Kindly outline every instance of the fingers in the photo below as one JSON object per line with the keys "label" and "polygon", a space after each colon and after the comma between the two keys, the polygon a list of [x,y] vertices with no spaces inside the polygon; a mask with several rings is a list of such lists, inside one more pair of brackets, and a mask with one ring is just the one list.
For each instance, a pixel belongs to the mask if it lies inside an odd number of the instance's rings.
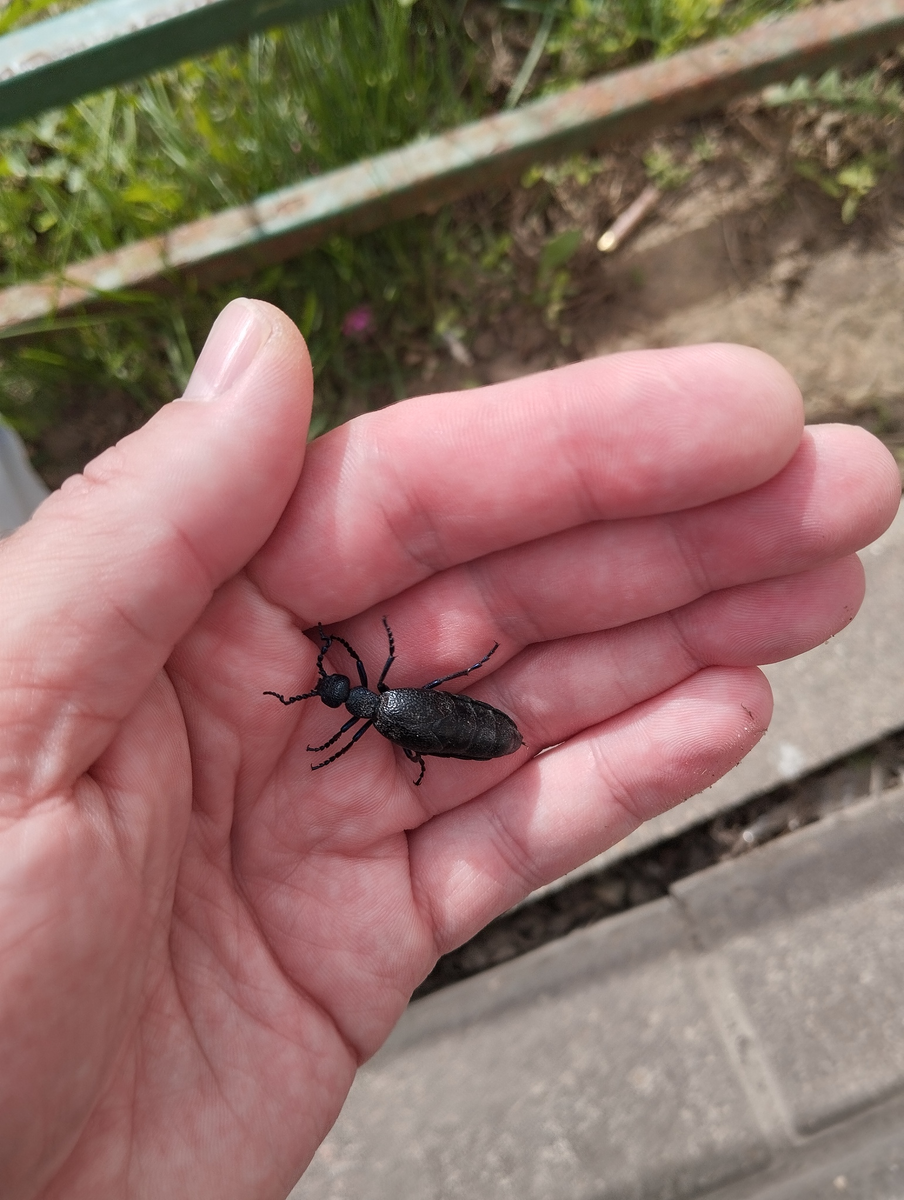
{"label": "fingers", "polygon": [[252,566],[252,576],[271,599],[296,611],[304,624],[339,621],[451,565],[588,522],[684,509],[757,486],[780,470],[795,452],[802,429],[801,399],[793,380],[773,360],[750,348],[716,345],[617,355],[479,391],[412,400],[360,418],[316,441],[310,451],[303,479],[272,540]]}
{"label": "fingers", "polygon": [[859,559],[853,555],[807,572],[729,589],[706,596],[674,612],[591,634],[530,646],[494,674],[469,688],[469,693],[514,717],[528,749],[509,759],[496,760],[476,771],[472,764],[449,761],[432,767],[422,802],[432,815],[472,798],[509,774],[528,757],[647,701],[712,666],[748,667],[795,655],[827,640],[850,622],[862,601],[865,577]]}
{"label": "fingers", "polygon": [[858,557],[851,556],[808,572],[715,592],[677,611],[602,632],[531,647],[486,682],[479,698],[516,715],[520,729],[533,751],[562,742],[582,730],[629,709],[673,687],[703,669],[713,666],[747,667],[791,657],[827,640],[853,619],[864,593],[864,572]]}
{"label": "fingers", "polygon": [[409,835],[409,854],[415,895],[433,922],[438,955],[460,944],[485,924],[540,885],[558,877],[617,842],[644,821],[711,784],[750,751],[766,729],[771,712],[771,696],[765,679],[756,669],[710,668],[652,699],[531,760],[516,773],[478,799],[440,815]]}
{"label": "fingers", "polygon": [[845,425],[808,428],[792,461],[776,477],[745,493],[678,513],[591,523],[447,569],[341,627],[368,663],[377,661],[385,647],[380,617],[386,612],[397,638],[398,662],[393,668],[396,685],[417,684],[455,668],[499,640],[503,647],[483,672],[489,676],[522,646],[620,625],[687,605],[699,596],[763,578],[781,577],[849,554],[877,537],[892,519],[899,500],[897,465],[881,443],[861,429]]}
{"label": "fingers", "polygon": [[0,774],[43,794],[86,768],[105,747],[115,723],[131,710],[178,640],[207,604],[214,589],[243,565],[269,535],[295,485],[301,469],[311,397],[310,368],[303,342],[292,323],[272,306],[238,300],[223,312],[199,361],[188,392],[193,401],[168,404],[147,425],[98,458],[43,505],[31,522],[0,548],[5,587],[0,603],[0,660],[8,665],[0,705],[14,705],[18,737],[8,738],[0,760]]}
{"label": "fingers", "polygon": [[533,890],[615,844],[644,821],[715,782],[753,747],[768,725],[772,705],[767,683],[749,664],[785,657],[822,641],[849,622],[863,597],[863,569],[855,555],[800,575],[733,588],[707,596],[675,612],[594,635],[531,648],[486,682],[482,697],[514,714],[529,744],[556,748],[532,759],[470,803],[452,805],[445,788],[460,796],[462,764],[445,764],[428,797],[437,815],[409,836],[413,874],[419,895],[436,923],[438,953],[446,951]]}
{"label": "fingers", "polygon": [[[510,757],[479,763],[429,758],[426,778],[416,794],[410,786],[413,773],[398,751],[376,734],[368,735],[355,751],[321,772],[306,785],[313,757],[304,750],[308,741],[332,733],[340,722],[316,703],[301,714],[273,716],[245,702],[240,690],[241,676],[220,678],[215,685],[237,727],[248,727],[248,742],[259,746],[263,738],[281,737],[281,760],[273,778],[281,795],[293,799],[284,805],[280,821],[297,822],[297,846],[337,836],[368,839],[380,828],[414,828],[432,816],[464,804],[500,783],[545,747],[561,743],[676,686],[710,666],[744,667],[796,654],[826,640],[850,621],[863,597],[863,568],[855,555],[810,571],[709,594],[682,609],[610,630],[529,646],[496,672],[482,679],[476,673],[467,693],[513,716],[526,742],[525,748]],[[273,649],[265,624],[253,656],[262,663]],[[190,685],[201,694],[212,685],[209,671]],[[303,717],[312,737],[291,732]],[[338,826],[334,795],[344,795]],[[399,790],[388,786],[396,775],[402,781]],[[229,658],[217,655],[218,672]],[[296,803],[303,787],[305,804]]]}

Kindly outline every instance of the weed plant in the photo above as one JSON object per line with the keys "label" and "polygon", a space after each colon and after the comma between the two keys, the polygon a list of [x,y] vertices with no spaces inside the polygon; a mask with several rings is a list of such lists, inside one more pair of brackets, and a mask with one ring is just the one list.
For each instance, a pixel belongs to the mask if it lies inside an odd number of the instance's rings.
{"label": "weed plant", "polygon": [[[0,135],[0,286],[64,271],[68,264],[416,138],[472,117],[488,103],[474,86],[473,47],[461,29],[460,10],[439,0],[420,0],[414,8],[390,0],[360,0],[292,27],[257,36],[126,87],[114,89],[42,115]],[[176,297],[122,292],[109,311],[62,316],[27,338],[7,339],[0,365],[0,410],[29,437],[36,437],[75,386],[125,390],[150,410],[185,385],[198,346],[219,309],[235,293],[270,298],[290,313],[310,339],[316,369],[332,398],[378,379],[391,383],[397,371],[382,338],[351,345],[342,335],[343,318],[354,306],[371,305],[378,329],[425,321],[434,310],[435,265],[443,259],[444,222],[421,218],[357,239],[335,237],[320,249],[231,286],[199,291],[177,282]]]}
{"label": "weed plant", "polygon": [[668,56],[704,38],[735,33],[768,14],[780,15],[798,6],[798,0],[618,0],[570,0],[562,4],[559,22],[547,45],[549,76],[547,86],[560,87],[562,83],[645,58]]}
{"label": "weed plant", "polygon": [[764,90],[763,107],[788,110],[794,115],[788,145],[796,172],[813,183],[834,200],[839,201],[841,218],[846,225],[852,223],[863,200],[878,186],[883,176],[896,168],[904,148],[904,92],[899,76],[900,60],[898,55],[889,57],[882,66],[854,76],[847,76],[835,67],[816,79],[800,77],[789,84],[775,85]]}

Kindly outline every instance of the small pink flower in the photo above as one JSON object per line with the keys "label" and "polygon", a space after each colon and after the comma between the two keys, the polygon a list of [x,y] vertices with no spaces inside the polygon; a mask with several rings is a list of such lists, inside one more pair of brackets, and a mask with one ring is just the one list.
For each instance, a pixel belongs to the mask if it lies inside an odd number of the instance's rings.
{"label": "small pink flower", "polygon": [[342,332],[345,337],[355,340],[364,341],[376,331],[376,322],[372,308],[368,305],[361,305],[351,310],[345,315],[342,325]]}

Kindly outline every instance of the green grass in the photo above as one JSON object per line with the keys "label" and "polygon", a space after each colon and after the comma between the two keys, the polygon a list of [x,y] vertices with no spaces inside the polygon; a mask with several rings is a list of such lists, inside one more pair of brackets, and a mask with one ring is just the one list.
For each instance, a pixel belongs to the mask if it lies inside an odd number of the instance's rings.
{"label": "green grass", "polygon": [[[735,30],[765,14],[791,8],[791,0],[511,0],[511,7],[465,8],[466,0],[355,0],[342,9],[228,48],[126,87],[95,95],[0,133],[0,287],[63,271],[68,264],[483,114],[514,96],[515,89],[492,78],[493,27],[536,64],[528,79],[523,70],[516,86],[527,98],[626,62],[673,52],[703,37]],[[505,230],[461,216],[460,211],[403,221],[356,239],[337,237],[313,251],[225,287],[198,290],[176,280],[175,294],[129,293],[104,311],[63,315],[45,330],[0,341],[0,411],[29,438],[37,438],[75,394],[128,394],[149,412],[182,389],[214,315],[232,295],[248,294],[271,300],[294,318],[311,344],[319,395],[315,430],[342,418],[351,406],[404,394],[402,348],[411,338],[442,338],[479,299],[483,282],[510,274]],[[549,311],[561,305],[563,263],[540,262],[534,301]],[[371,314],[377,336],[348,337],[342,330],[348,311],[364,305]],[[39,16],[46,0],[14,0],[0,20]]]}
{"label": "green grass", "polygon": [[[472,87],[471,50],[455,7],[423,0],[415,8],[358,1],[336,12],[261,36],[124,88],[112,90],[47,114],[0,135],[0,284],[7,285],[65,269],[66,265],[276,188],[462,121],[482,106]],[[424,279],[431,279],[435,222],[414,221],[356,241],[336,237],[320,250],[235,285],[198,294],[187,287],[174,299],[134,293],[111,313],[61,319],[48,333],[5,343],[0,367],[0,410],[32,438],[54,415],[72,384],[125,390],[150,410],[183,386],[213,315],[231,295],[246,291],[285,306],[310,338],[318,374],[332,362],[332,376],[323,385],[330,401],[357,383],[338,354],[343,316],[355,305],[370,303],[381,317],[423,319]],[[354,347],[355,375],[392,379],[393,363],[370,346]]]}
{"label": "green grass", "polygon": [[359,1],[343,9],[192,62],[129,87],[112,90],[42,116],[0,136],[0,178],[1,284],[8,284],[115,247],[199,215],[251,200],[260,193],[409,141],[423,131],[445,127],[469,116],[475,105],[462,96],[468,73],[464,39],[453,35],[454,16],[437,5],[414,13],[396,3],[372,6]]}
{"label": "green grass", "polygon": [[587,75],[650,56],[668,56],[700,39],[735,33],[768,14],[780,14],[798,7],[797,0],[619,0],[618,4],[603,0],[570,0],[563,7],[559,25],[548,45],[550,74],[555,81],[583,78]]}

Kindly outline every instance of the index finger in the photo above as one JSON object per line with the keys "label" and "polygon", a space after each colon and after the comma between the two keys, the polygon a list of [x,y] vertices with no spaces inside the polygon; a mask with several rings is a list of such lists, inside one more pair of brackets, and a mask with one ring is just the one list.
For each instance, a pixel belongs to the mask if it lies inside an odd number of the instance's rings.
{"label": "index finger", "polygon": [[358,418],[312,443],[300,482],[272,538],[251,565],[250,574],[270,599],[291,609],[305,625],[344,619],[451,565],[591,521],[681,510],[749,489],[772,477],[790,460],[800,440],[804,421],[800,392],[783,367],[761,352],[742,346],[708,345],[619,354],[479,390],[415,399]]}

